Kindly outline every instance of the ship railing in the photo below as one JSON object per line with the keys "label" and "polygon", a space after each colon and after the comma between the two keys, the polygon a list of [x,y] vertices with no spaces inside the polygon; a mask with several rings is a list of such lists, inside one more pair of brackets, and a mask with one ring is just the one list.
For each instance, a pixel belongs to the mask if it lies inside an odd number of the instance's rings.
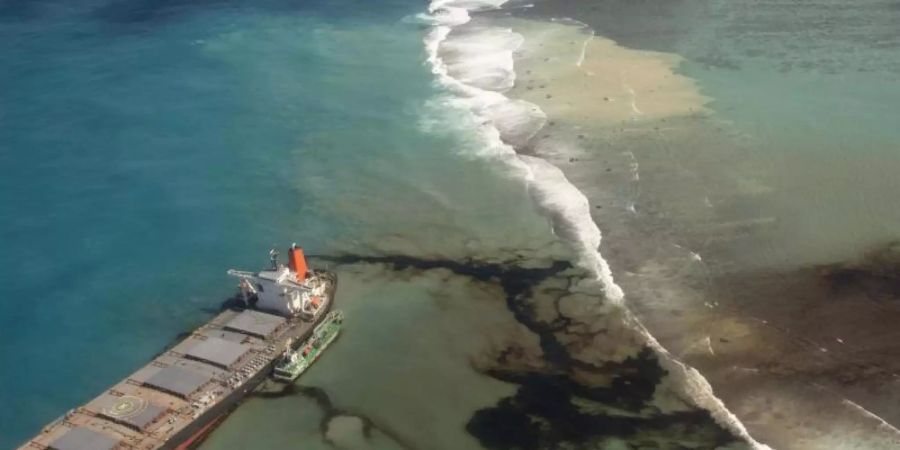
{"label": "ship railing", "polygon": [[257,277],[257,274],[252,272],[246,271],[237,270],[233,269],[229,269],[226,274],[233,276],[241,278],[253,278]]}

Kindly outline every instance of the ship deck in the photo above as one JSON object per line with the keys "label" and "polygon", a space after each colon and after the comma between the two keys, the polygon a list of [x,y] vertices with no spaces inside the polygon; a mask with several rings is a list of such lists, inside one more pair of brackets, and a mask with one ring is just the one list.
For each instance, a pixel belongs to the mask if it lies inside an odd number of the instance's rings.
{"label": "ship deck", "polygon": [[315,323],[249,310],[226,310],[138,370],[84,405],[72,410],[46,427],[19,449],[57,449],[61,450],[90,449],[153,449],[167,447],[171,438],[190,425],[202,414],[227,398],[236,391],[253,388],[249,382],[279,357],[289,338],[297,342],[309,335]]}

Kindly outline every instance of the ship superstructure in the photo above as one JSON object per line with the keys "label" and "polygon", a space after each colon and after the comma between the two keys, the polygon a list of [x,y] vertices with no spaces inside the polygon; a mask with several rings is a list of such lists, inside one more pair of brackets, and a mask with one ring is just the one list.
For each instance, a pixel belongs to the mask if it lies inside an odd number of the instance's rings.
{"label": "ship superstructure", "polygon": [[307,320],[314,320],[323,310],[324,299],[328,285],[328,280],[318,276],[308,268],[302,248],[292,245],[288,253],[288,266],[278,264],[278,253],[274,250],[270,251],[271,269],[254,273],[245,271],[229,270],[228,273],[241,279],[239,287],[241,299],[248,305],[263,310],[271,311],[284,316],[300,316]]}
{"label": "ship superstructure", "polygon": [[305,342],[331,305],[337,280],[332,273],[309,270],[301,249],[293,245],[289,250],[289,266],[279,266],[273,255],[273,269],[255,273],[234,271],[228,272],[240,278],[238,300],[244,307],[225,310],[149,363],[86,404],[70,411],[46,427],[35,437],[23,445],[22,449],[95,450],[122,449],[187,449],[197,444],[250,392],[270,375],[273,366],[280,361],[284,349]]}

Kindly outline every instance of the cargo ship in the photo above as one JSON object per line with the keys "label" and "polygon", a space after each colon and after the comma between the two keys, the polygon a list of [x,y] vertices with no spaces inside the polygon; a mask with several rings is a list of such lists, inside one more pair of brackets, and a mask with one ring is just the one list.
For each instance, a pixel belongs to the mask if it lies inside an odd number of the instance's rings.
{"label": "cargo ship", "polygon": [[270,252],[271,268],[257,272],[229,270],[228,274],[238,278],[238,292],[230,306],[144,366],[87,403],[70,411],[45,427],[19,449],[45,449],[68,450],[173,449],[182,450],[196,447],[249,394],[272,373],[274,366],[282,361],[282,353],[294,350],[308,340],[317,326],[326,318],[334,300],[337,278],[333,273],[309,268],[302,249],[293,244],[288,251],[288,265],[279,264],[276,250]]}

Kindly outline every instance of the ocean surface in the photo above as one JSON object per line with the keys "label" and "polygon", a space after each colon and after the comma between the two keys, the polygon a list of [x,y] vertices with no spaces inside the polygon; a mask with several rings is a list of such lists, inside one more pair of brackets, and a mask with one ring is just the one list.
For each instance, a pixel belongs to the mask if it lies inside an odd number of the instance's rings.
{"label": "ocean surface", "polygon": [[[423,66],[422,31],[400,19],[423,9],[417,1],[382,2],[364,9],[354,2],[3,2],[0,11],[0,179],[1,360],[0,381],[0,447],[9,448],[142,365],[177,337],[207,320],[236,286],[224,273],[229,268],[263,268],[268,248],[300,243],[309,253],[393,251],[454,257],[491,248],[551,239],[546,223],[533,211],[522,188],[464,154],[469,143],[452,133],[423,133],[420,118],[434,92],[431,73]],[[500,225],[515,222],[512,232]]]}
{"label": "ocean surface", "polygon": [[888,449],[900,444],[897,286],[900,170],[900,38],[895,30],[900,8],[883,0],[806,2],[650,1],[352,1],[0,0],[0,405],[0,449],[20,445],[47,423],[96,395],[213,315],[235,287],[225,270],[262,268],[269,248],[297,243],[340,277],[337,306],[347,313],[345,333],[295,386],[268,388],[248,399],[202,446],[209,449],[276,448],[419,449],[692,448]]}

